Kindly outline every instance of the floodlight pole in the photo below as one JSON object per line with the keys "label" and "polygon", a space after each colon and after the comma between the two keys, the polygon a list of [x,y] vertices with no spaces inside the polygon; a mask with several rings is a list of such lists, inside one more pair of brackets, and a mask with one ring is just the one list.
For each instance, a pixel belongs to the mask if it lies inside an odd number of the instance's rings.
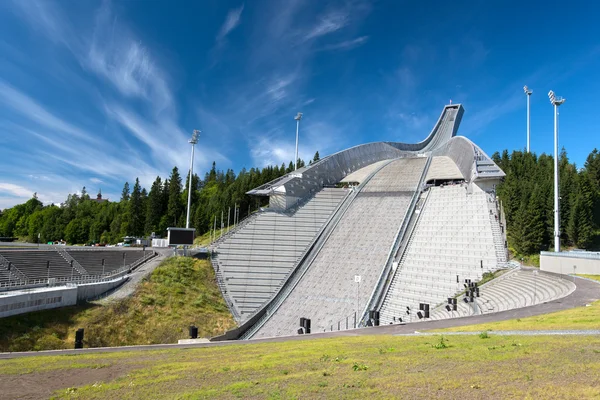
{"label": "floodlight pole", "polygon": [[530,90],[527,86],[524,86],[524,92],[527,96],[527,151],[529,154],[530,150],[530,97],[533,92],[534,91]]}
{"label": "floodlight pole", "polygon": [[188,187],[188,196],[187,209],[186,224],[186,228],[189,229],[190,217],[191,200],[192,184],[193,169],[194,153],[195,146],[198,142],[198,138],[200,131],[195,129],[193,132],[192,138],[188,141],[192,146],[190,166],[190,171]]}
{"label": "floodlight pole", "polygon": [[294,165],[294,169],[297,170],[298,156],[298,146],[299,128],[299,124],[301,119],[303,115],[302,113],[298,112],[296,116],[293,118],[297,121],[296,138],[295,156]]}
{"label": "floodlight pole", "polygon": [[558,149],[558,106],[564,103],[565,99],[561,97],[556,97],[554,92],[551,90],[548,94],[551,103],[554,107],[554,242],[554,252],[560,252],[560,223],[559,200],[559,164],[558,160],[559,156]]}

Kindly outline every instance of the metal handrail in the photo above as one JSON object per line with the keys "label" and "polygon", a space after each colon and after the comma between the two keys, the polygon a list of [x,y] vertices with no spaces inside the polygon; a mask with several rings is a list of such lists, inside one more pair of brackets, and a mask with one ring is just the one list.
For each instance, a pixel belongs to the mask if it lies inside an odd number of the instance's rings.
{"label": "metal handrail", "polygon": [[239,339],[250,339],[268,320],[274,314],[300,281],[332,233],[343,216],[362,189],[372,178],[376,173],[397,159],[392,159],[380,166],[374,171],[343,200],[334,213],[323,227],[315,240],[313,245],[307,248],[305,254],[296,267],[288,276],[288,278],[268,304],[264,306],[265,311],[264,315],[249,328]]}
{"label": "metal handrail", "polygon": [[[124,273],[126,271],[132,270],[156,256],[156,253],[151,253],[150,257],[145,256],[137,260],[132,263],[119,268],[119,269],[108,272],[102,275],[83,275],[71,277],[63,277],[49,278],[56,283],[75,283],[79,284],[96,283],[102,282],[113,279]],[[0,282],[0,288],[18,287],[34,285],[46,285],[50,283],[48,278],[36,278],[32,279],[6,282]]]}
{"label": "metal handrail", "polygon": [[392,270],[392,267],[394,256],[398,250],[414,213],[415,208],[423,190],[423,182],[427,174],[432,159],[432,155],[429,155],[410,204],[404,215],[403,221],[397,233],[394,241],[390,248],[386,262],[382,270],[375,286],[362,314],[360,321],[360,325],[364,324],[368,316],[368,312],[378,303],[383,295],[382,292]]}

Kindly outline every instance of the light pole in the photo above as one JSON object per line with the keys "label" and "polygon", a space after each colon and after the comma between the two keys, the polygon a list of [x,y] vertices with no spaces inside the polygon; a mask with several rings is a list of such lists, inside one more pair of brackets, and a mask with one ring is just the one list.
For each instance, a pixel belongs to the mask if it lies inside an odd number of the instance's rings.
{"label": "light pole", "polygon": [[551,89],[548,94],[551,103],[554,107],[554,237],[555,241],[554,250],[556,252],[560,252],[560,231],[559,208],[559,180],[558,157],[559,157],[558,150],[558,107],[565,102],[564,98],[555,96],[555,94]]}
{"label": "light pole", "polygon": [[192,185],[193,165],[194,155],[195,144],[199,143],[198,142],[198,137],[201,131],[197,130],[193,130],[193,134],[191,138],[188,142],[192,145],[189,180],[188,189],[187,215],[186,218],[186,228],[189,228],[190,216],[191,199]]}
{"label": "light pole", "polygon": [[296,116],[294,118],[297,122],[296,139],[295,158],[294,162],[295,170],[297,170],[298,156],[298,143],[299,125],[300,121],[302,118],[303,114],[299,112],[298,112]]}
{"label": "light pole", "polygon": [[530,97],[533,92],[534,91],[530,90],[527,86],[523,86],[524,92],[527,96],[527,151],[529,154],[530,150]]}

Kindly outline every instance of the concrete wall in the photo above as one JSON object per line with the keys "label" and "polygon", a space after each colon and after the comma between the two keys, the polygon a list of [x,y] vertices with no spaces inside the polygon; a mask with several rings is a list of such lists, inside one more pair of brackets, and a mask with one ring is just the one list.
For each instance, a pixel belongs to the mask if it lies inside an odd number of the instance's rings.
{"label": "concrete wall", "polygon": [[0,296],[0,318],[30,312],[61,307],[73,305],[77,303],[77,294],[78,292],[76,287],[59,287],[55,288],[35,289],[31,291],[18,291],[10,292]]}
{"label": "concrete wall", "polygon": [[600,253],[584,252],[562,252],[558,253],[548,252],[541,252],[540,259],[540,270],[562,274],[579,274],[600,275]]}
{"label": "concrete wall", "polygon": [[32,289],[6,292],[0,294],[0,318],[31,312],[74,305],[79,301],[91,299],[119,286],[127,281],[129,277],[121,277],[110,281],[79,285]]}
{"label": "concrete wall", "polygon": [[124,276],[110,281],[96,283],[77,285],[77,300],[86,300],[94,298],[125,283],[129,278]]}

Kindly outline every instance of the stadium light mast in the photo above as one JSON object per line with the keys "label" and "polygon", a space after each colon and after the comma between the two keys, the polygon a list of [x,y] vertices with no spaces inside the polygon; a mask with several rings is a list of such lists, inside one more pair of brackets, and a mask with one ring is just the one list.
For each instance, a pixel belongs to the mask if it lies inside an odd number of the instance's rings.
{"label": "stadium light mast", "polygon": [[558,149],[558,107],[565,102],[564,98],[555,96],[555,94],[551,89],[548,94],[551,103],[554,107],[554,238],[555,242],[554,247],[554,252],[560,252],[560,234],[559,191],[559,179],[558,156],[559,158]]}
{"label": "stadium light mast", "polygon": [[533,91],[528,88],[529,87],[525,85],[523,88],[524,92],[527,96],[527,151],[529,154],[530,150],[530,97],[533,92]]}
{"label": "stadium light mast", "polygon": [[187,215],[186,218],[186,228],[189,228],[190,218],[191,197],[192,185],[193,166],[194,156],[194,150],[195,146],[198,142],[198,137],[201,131],[199,130],[193,130],[193,134],[191,138],[188,142],[192,145],[189,180],[188,189]]}
{"label": "stadium light mast", "polygon": [[296,116],[293,118],[297,121],[296,138],[295,156],[294,165],[294,169],[297,170],[298,156],[298,141],[299,125],[300,121],[302,118],[303,114],[299,112],[298,112]]}

